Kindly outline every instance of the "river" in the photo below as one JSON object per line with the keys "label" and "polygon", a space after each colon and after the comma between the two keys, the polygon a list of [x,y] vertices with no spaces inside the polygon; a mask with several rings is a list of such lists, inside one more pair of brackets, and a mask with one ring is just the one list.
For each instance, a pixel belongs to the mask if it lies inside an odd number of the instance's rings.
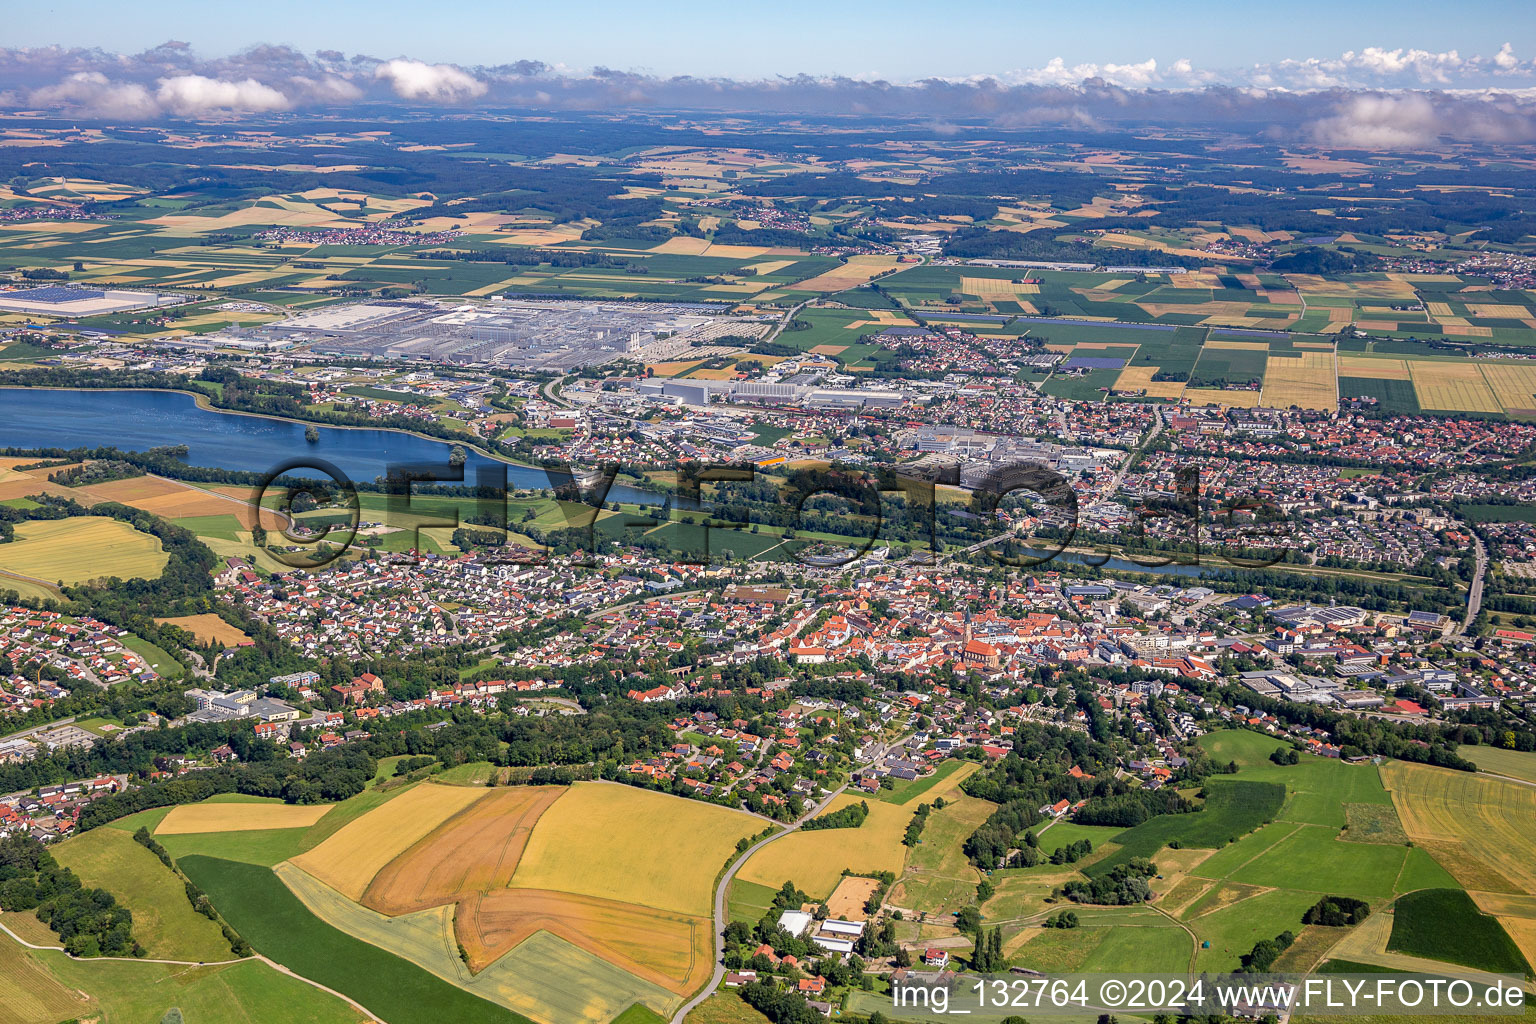
{"label": "river", "polygon": [[[306,424],[289,420],[227,413],[199,407],[192,395],[176,392],[129,390],[121,391],[0,388],[0,447],[59,448],[112,446],[124,451],[145,451],[155,446],[186,445],[188,465],[265,473],[293,459],[312,458],[326,460],[355,481],[373,481],[393,465],[413,464],[432,465],[447,470],[451,443],[390,429],[356,429],[317,425],[319,440],[312,444],[305,441]],[[548,475],[541,469],[510,464],[469,450],[464,482],[473,484],[479,466],[506,466],[510,488],[531,489],[551,487]],[[661,496],[615,482],[605,500],[641,504],[660,504]]]}

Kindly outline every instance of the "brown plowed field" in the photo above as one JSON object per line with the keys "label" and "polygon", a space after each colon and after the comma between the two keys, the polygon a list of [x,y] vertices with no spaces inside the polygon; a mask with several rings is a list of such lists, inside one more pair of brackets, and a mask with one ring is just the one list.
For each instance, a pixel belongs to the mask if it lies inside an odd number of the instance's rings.
{"label": "brown plowed field", "polygon": [[446,821],[386,865],[372,880],[361,901],[365,906],[393,917],[457,901],[481,891],[504,888],[509,884],[535,823],[548,807],[568,790],[564,786],[509,788],[493,792]]}

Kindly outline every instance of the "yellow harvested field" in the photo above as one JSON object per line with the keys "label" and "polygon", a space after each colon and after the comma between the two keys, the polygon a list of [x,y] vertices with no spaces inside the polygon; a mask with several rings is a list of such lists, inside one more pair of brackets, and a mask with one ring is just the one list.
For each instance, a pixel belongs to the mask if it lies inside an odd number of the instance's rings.
{"label": "yellow harvested field", "polygon": [[235,647],[251,641],[249,636],[214,613],[204,613],[196,615],[168,618],[155,618],[156,624],[176,626],[192,634],[205,644],[220,644],[226,647]]}
{"label": "yellow harvested field", "polygon": [[1271,356],[1267,359],[1261,403],[1267,407],[1287,408],[1294,405],[1301,408],[1329,411],[1337,409],[1337,390],[1334,355],[1330,352],[1307,352],[1297,357]]}
{"label": "yellow harvested field", "polygon": [[1472,892],[1471,896],[1481,910],[1496,917],[1519,947],[1528,962],[1536,963],[1536,896]]}
{"label": "yellow harvested field", "polygon": [[1529,825],[1536,817],[1536,788],[1478,773],[1469,773],[1393,760],[1379,766],[1383,782],[1389,790],[1405,831],[1416,844],[1425,847],[1466,889],[1495,892],[1536,892],[1536,838]]}
{"label": "yellow harvested field", "polygon": [[1433,316],[1440,317],[1453,315],[1451,308],[1447,303],[1441,302],[1430,302],[1426,304],[1426,311]]}
{"label": "yellow harvested field", "polygon": [[1531,311],[1529,307],[1523,305],[1507,304],[1473,304],[1469,303],[1467,307],[1473,316],[1487,318],[1520,320],[1530,315]]}
{"label": "yellow harvested field", "polygon": [[1410,360],[1409,364],[1416,397],[1421,407],[1428,410],[1501,413],[1502,407],[1476,364],[1444,361]]}
{"label": "yellow harvested field", "polygon": [[826,902],[827,915],[829,919],[835,920],[844,918],[851,921],[860,921],[868,919],[864,907],[866,902],[879,886],[877,879],[854,876],[847,876],[842,879]]}
{"label": "yellow harvested field", "polygon": [[784,259],[751,264],[745,269],[750,270],[756,274],[762,276],[770,275],[791,266],[797,261]]}
{"label": "yellow harvested field", "polygon": [[1147,396],[1177,399],[1183,395],[1186,387],[1185,382],[1175,381],[1155,381],[1151,379],[1160,368],[1155,366],[1126,366],[1120,373],[1114,385],[1114,391],[1144,391]]}
{"label": "yellow harvested field", "polygon": [[623,785],[579,782],[539,818],[511,883],[514,887],[574,893],[689,914],[710,914],[714,878],[740,840],[761,830],[762,820],[740,811]]}
{"label": "yellow harvested field", "polygon": [[372,879],[361,901],[366,906],[392,917],[464,899],[478,892],[505,888],[510,882],[534,825],[545,810],[566,792],[565,787],[545,786],[496,790],[442,824],[388,864]]}
{"label": "yellow harvested field", "polygon": [[294,805],[275,802],[214,802],[177,805],[165,816],[154,830],[156,835],[170,835],[300,828],[312,826],[331,810],[332,804]]}
{"label": "yellow harvested field", "polygon": [[492,963],[540,930],[549,932],[618,967],[680,996],[696,990],[712,972],[711,922],[706,918],[564,892],[512,889],[479,894],[462,903],[455,918],[455,930],[468,955],[472,970]]}
{"label": "yellow harvested field", "polygon": [[1253,341],[1211,338],[1204,342],[1203,348],[1239,350],[1268,350],[1268,341]]}
{"label": "yellow harvested field", "polygon": [[580,238],[589,223],[574,223],[548,227],[507,228],[497,232],[495,240],[504,243],[529,246],[550,245],[574,241]]}
{"label": "yellow harvested field", "polygon": [[796,283],[793,287],[797,290],[832,292],[840,291],[861,285],[881,274],[896,268],[898,264],[896,256],[870,255],[850,256],[847,262],[840,266],[808,280]]}
{"label": "yellow harvested field", "polygon": [[1457,283],[1462,279],[1454,274],[1412,273],[1388,273],[1388,277],[1393,280],[1405,281],[1411,283]]}
{"label": "yellow harvested field", "polygon": [[1501,406],[1509,413],[1518,410],[1525,411],[1536,409],[1536,367],[1526,363],[1503,362],[1481,364],[1482,373]]}
{"label": "yellow harvested field", "polygon": [[648,364],[647,369],[651,371],[654,376],[661,377],[672,377],[680,375],[700,364],[703,360],[679,360],[667,362]]}
{"label": "yellow harvested field", "polygon": [[984,298],[993,297],[1009,298],[1021,294],[1039,294],[1039,285],[1016,283],[1009,279],[991,278],[961,277],[960,292]]}
{"label": "yellow harvested field", "polygon": [[157,537],[137,531],[126,523],[105,517],[85,516],[55,520],[29,521],[15,524],[15,541],[0,546],[0,569],[52,583],[56,581],[72,584],[105,577],[134,578],[154,578],[160,575],[170,558]]}
{"label": "yellow harvested field", "polygon": [[487,790],[423,783],[412,788],[346,825],[319,845],[293,859],[294,864],[353,900],[360,900],[375,875],[389,863],[450,817],[487,795]]}
{"label": "yellow harvested field", "polygon": [[1491,337],[1493,329],[1489,327],[1453,324],[1443,321],[1443,331],[1448,335],[1467,337]]}
{"label": "yellow harvested field", "polygon": [[1222,287],[1219,276],[1203,272],[1191,272],[1189,273],[1172,275],[1167,283],[1171,286],[1182,289],[1213,289]]}
{"label": "yellow harvested field", "polygon": [[847,346],[822,344],[809,349],[811,353],[820,355],[835,356],[846,350]]}
{"label": "yellow harvested field", "polygon": [[1197,388],[1186,388],[1182,397],[1193,405],[1206,405],[1213,404],[1227,407],[1244,408],[1254,408],[1260,404],[1262,393],[1257,390],[1232,390]]}
{"label": "yellow harvested field", "polygon": [[[814,898],[826,898],[840,882],[844,868],[859,873],[889,871],[898,877],[904,869],[906,847],[900,841],[912,816],[913,808],[868,799],[869,814],[858,829],[839,828],[796,832],[761,849],[748,860],[737,875],[744,880],[778,889],[788,879]],[[827,809],[833,811],[858,802],[860,797],[842,793]]]}
{"label": "yellow harvested field", "polygon": [[1377,358],[1352,354],[1339,354],[1338,359],[1338,375],[1342,377],[1351,377],[1381,380],[1410,380],[1412,376],[1406,360],[1394,358]]}

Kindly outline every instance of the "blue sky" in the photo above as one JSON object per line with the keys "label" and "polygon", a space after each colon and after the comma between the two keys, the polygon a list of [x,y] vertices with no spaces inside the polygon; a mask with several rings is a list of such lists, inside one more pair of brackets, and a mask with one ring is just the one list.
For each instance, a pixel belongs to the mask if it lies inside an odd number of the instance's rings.
{"label": "blue sky", "polygon": [[1030,2],[912,2],[908,0],[773,0],[758,4],[707,2],[644,3],[591,0],[575,4],[459,1],[434,4],[393,0],[266,0],[237,4],[208,0],[141,0],[137,3],[45,0],[8,11],[3,36],[6,47],[92,46],[129,54],[171,39],[188,41],[204,56],[223,55],[261,43],[371,55],[485,66],[529,58],[580,70],[597,65],[662,75],[687,74],[741,78],[805,72],[907,80],[928,76],[1000,75],[1062,59],[1068,67],[1155,61],[1163,68],[1184,57],[1212,72],[1379,47],[1491,56],[1506,42],[1522,60],[1536,55],[1536,20],[1526,3],[1462,0],[1455,3],[1295,0],[1282,3],[1100,0],[1092,5]]}

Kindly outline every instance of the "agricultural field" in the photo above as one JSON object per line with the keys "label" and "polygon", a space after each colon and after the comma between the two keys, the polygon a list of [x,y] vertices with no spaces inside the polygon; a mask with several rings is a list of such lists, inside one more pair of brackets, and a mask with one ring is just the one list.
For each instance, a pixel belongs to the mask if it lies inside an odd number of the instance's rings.
{"label": "agricultural field", "polygon": [[[543,1024],[582,1020],[603,1024],[635,1005],[666,1015],[707,979],[713,968],[710,910],[714,879],[739,840],[760,830],[760,821],[742,813],[625,786],[595,783],[564,787],[477,788],[425,782],[401,788],[376,786],[335,807],[292,807],[247,799],[212,801],[161,812],[157,834],[184,868],[215,880],[236,875],[266,894],[259,900],[281,906],[294,935],[250,941],[275,959],[320,957],[324,948],[360,941],[430,976],[412,985],[442,984]],[[650,837],[663,834],[683,837],[687,855]],[[335,986],[372,1008],[360,987]]]}
{"label": "agricultural field", "polygon": [[220,833],[306,828],[315,824],[331,810],[333,804],[294,805],[273,801],[213,801],[175,806],[151,830],[159,837],[187,834]]}
{"label": "agricultural field", "polygon": [[1085,872],[1094,876],[1106,874],[1114,867],[1135,858],[1151,857],[1174,840],[1187,847],[1216,848],[1237,840],[1273,818],[1284,802],[1285,790],[1281,784],[1243,780],[1214,780],[1208,784],[1210,793],[1202,810],[1193,814],[1159,816],[1118,834],[1114,840],[1118,848],[1109,856],[1090,865]]}
{"label": "agricultural field", "polygon": [[1466,758],[1474,762],[1480,771],[1536,783],[1536,753],[1506,750],[1489,746],[1463,747],[1460,752]]}
{"label": "agricultural field", "polygon": [[250,643],[250,637],[236,627],[230,624],[216,614],[205,613],[197,615],[156,619],[157,624],[176,626],[190,633],[203,643],[218,644],[231,648]]}
{"label": "agricultural field", "polygon": [[182,881],[147,848],[134,840],[128,832],[111,828],[98,828],[83,833],[55,846],[51,852],[59,863],[75,872],[86,886],[108,889],[132,912],[134,936],[154,958],[206,961],[229,959],[232,954],[218,924],[194,911],[185,894]]}
{"label": "agricultural field", "polygon": [[169,559],[158,538],[139,532],[126,523],[105,517],[79,516],[58,520],[27,521],[15,525],[15,541],[0,546],[0,569],[47,582],[59,581],[69,585],[103,577],[136,578],[155,578],[163,571]]}
{"label": "agricultural field", "polygon": [[[966,838],[980,826],[997,806],[990,802],[962,795],[946,798],[946,806],[931,811],[918,844],[908,851],[900,880],[888,898],[892,904],[934,913],[953,912],[971,902],[982,875],[967,859],[961,848]],[[914,811],[918,800],[903,806],[909,811]]]}
{"label": "agricultural field", "polygon": [[[740,812],[621,785],[580,782],[545,811],[527,844],[513,878],[513,887],[567,892],[690,914],[710,914],[713,880],[735,848],[737,841],[762,830],[761,820]],[[581,858],[571,857],[572,850],[582,850]]]}
{"label": "agricultural field", "polygon": [[507,888],[537,820],[566,790],[562,787],[518,787],[492,792],[450,818],[385,865],[371,880],[359,902],[376,911],[393,916],[457,901],[483,891]]}
{"label": "agricultural field", "polygon": [[174,1006],[187,1021],[235,1020],[263,1024],[360,1024],[370,1018],[342,999],[254,960],[200,967],[137,962],[71,959],[61,952],[25,950],[6,936],[0,936],[0,1022],[7,1024],[56,1024],[61,1020],[101,1020],[105,1022],[157,1022]]}
{"label": "agricultural field", "polygon": [[1392,761],[1382,764],[1381,773],[1408,837],[1439,860],[1465,889],[1499,893],[1536,893],[1536,860],[1532,856],[1528,823],[1536,812],[1536,791],[1528,786],[1483,775]]}
{"label": "agricultural field", "polygon": [[[814,899],[824,899],[833,891],[845,870],[861,873],[888,871],[899,876],[904,870],[906,848],[900,843],[916,805],[893,805],[869,799],[869,815],[857,829],[839,828],[797,832],[766,846],[753,855],[738,872],[737,878],[776,889],[789,879]],[[836,798],[827,808],[828,813],[857,802],[864,798],[845,793]]]}
{"label": "agricultural field", "polygon": [[1390,951],[1467,966],[1480,970],[1526,977],[1532,973],[1531,966],[1496,918],[1482,912],[1467,893],[1459,889],[1424,889],[1402,896],[1395,904],[1391,934],[1386,948]]}
{"label": "agricultural field", "polygon": [[[431,1024],[447,1016],[473,1024],[506,1024],[507,1009],[439,978],[410,961],[339,930],[314,916],[269,868],[197,855],[180,858],[179,865],[209,896],[222,915],[254,948],[299,974],[349,996],[387,1020],[404,1024]],[[376,979],[389,977],[389,986],[379,986]]]}
{"label": "agricultural field", "polygon": [[294,864],[354,900],[360,900],[375,875],[392,860],[447,819],[485,796],[485,792],[463,787],[440,786],[427,783],[412,788],[380,807],[347,824],[316,847],[295,858]]}
{"label": "agricultural field", "polygon": [[732,991],[727,990],[712,995],[692,1011],[685,1020],[685,1024],[768,1024],[768,1018],[748,1004]]}

